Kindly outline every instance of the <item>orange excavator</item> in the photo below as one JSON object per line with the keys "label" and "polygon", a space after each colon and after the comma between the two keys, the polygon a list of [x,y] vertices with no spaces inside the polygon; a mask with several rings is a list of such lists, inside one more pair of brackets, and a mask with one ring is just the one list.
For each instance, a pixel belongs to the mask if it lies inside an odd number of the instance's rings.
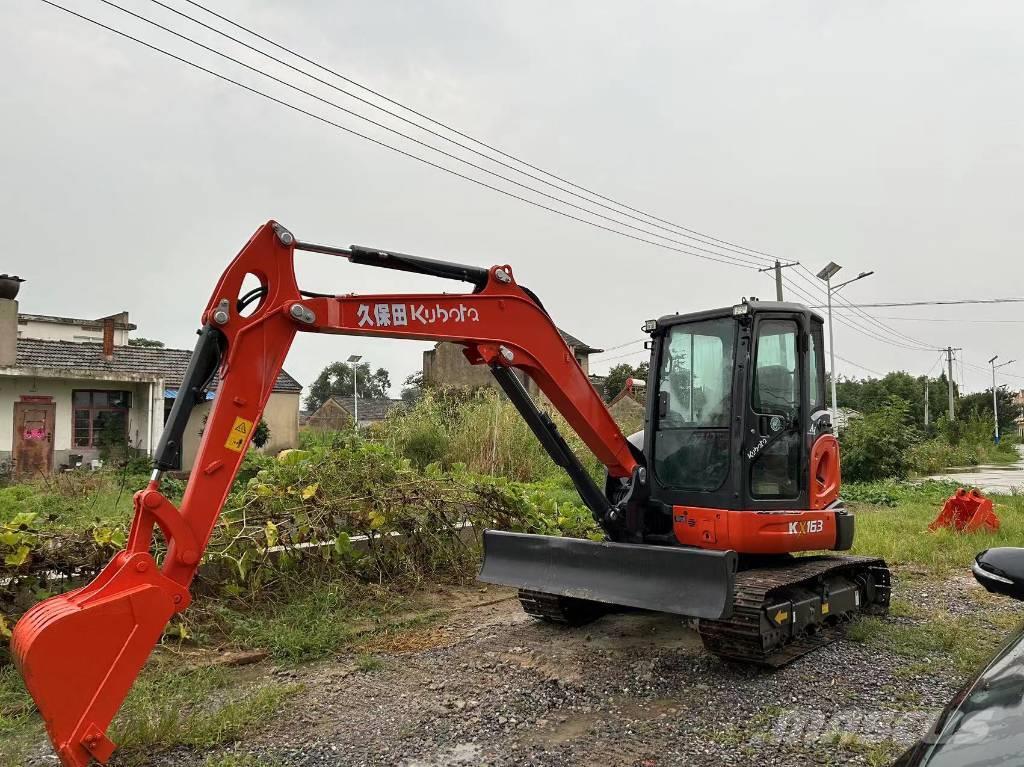
{"label": "orange excavator", "polygon": [[[39,602],[14,627],[12,652],[63,765],[77,767],[109,760],[116,746],[105,733],[171,617],[189,607],[191,582],[296,332],[315,332],[461,343],[469,363],[486,365],[556,463],[564,468],[607,538],[602,542],[486,530],[481,580],[517,587],[525,610],[543,620],[579,625],[612,606],[657,610],[695,618],[708,651],[729,658],[777,666],[831,639],[846,620],[865,610],[884,611],[889,602],[889,571],[879,558],[794,553],[849,549],[855,522],[840,500],[839,449],[824,402],[822,319],[802,305],[751,300],[723,309],[647,321],[651,356],[645,432],[625,437],[535,294],[517,283],[507,264],[486,269],[363,247],[338,248],[302,242],[274,221],[257,230],[221,277],[202,316],[199,339],[156,451],[151,482],[134,496],[135,515],[126,546],[87,587]],[[299,290],[292,265],[295,250],[347,258],[350,262],[471,283],[473,292],[406,295],[323,294]],[[180,508],[160,493],[161,475],[173,466],[190,413],[218,375],[216,395]],[[528,394],[520,374],[528,375],[608,470],[603,488],[591,478],[549,417]],[[152,550],[157,527],[167,544],[159,562]],[[247,275],[255,275],[260,287],[242,293]]]}

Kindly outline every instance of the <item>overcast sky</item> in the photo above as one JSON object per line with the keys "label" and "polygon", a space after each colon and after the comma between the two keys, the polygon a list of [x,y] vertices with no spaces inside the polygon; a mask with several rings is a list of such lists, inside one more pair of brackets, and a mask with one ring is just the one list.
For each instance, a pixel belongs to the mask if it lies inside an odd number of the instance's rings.
{"label": "overcast sky", "polygon": [[[400,101],[566,178],[678,224],[818,269],[831,259],[845,266],[842,277],[873,269],[877,273],[842,292],[855,302],[1021,296],[1024,273],[1021,181],[1024,177],[1024,4],[1017,2],[594,2],[395,2],[208,0],[211,7]],[[594,346],[609,348],[637,338],[646,318],[736,303],[742,296],[773,296],[768,276],[632,241],[525,205],[402,157],[230,86],[34,0],[6,0],[0,52],[0,210],[6,225],[1,270],[24,276],[21,311],[91,317],[128,309],[141,335],[187,349],[218,275],[258,225],[274,217],[305,240],[342,246],[356,243],[474,264],[511,263],[519,281],[537,291],[560,326]],[[1024,358],[1019,324],[965,320],[1024,320],[1024,305],[872,309],[888,326],[933,346],[962,346],[967,365],[983,365],[992,354]],[[390,370],[395,389],[419,365],[425,343],[300,335],[285,368],[306,385],[325,364],[355,353]],[[429,154],[132,20],[96,0],[57,0],[352,127]],[[302,288],[343,293],[451,289],[453,284],[355,266],[331,257],[302,255],[298,272]],[[841,375],[900,369],[937,373],[938,353],[900,348],[837,325]],[[143,0],[116,1],[225,49],[229,44]],[[640,343],[595,358],[593,370],[645,358]],[[967,389],[987,388],[988,374],[966,367]],[[344,98],[318,85],[305,85],[328,98]],[[919,317],[946,321],[908,322],[890,317]],[[1024,362],[1003,370],[1024,377]],[[165,0],[197,16],[184,0]]]}

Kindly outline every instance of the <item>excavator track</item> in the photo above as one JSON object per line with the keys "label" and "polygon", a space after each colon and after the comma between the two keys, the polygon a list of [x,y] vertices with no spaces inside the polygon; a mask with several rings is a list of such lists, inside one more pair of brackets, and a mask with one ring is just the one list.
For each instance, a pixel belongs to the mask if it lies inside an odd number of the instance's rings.
{"label": "excavator track", "polygon": [[522,608],[528,615],[546,622],[572,626],[580,626],[591,622],[606,614],[613,607],[598,602],[523,589],[519,589],[518,595]]}
{"label": "excavator track", "polygon": [[883,559],[849,556],[812,556],[791,558],[779,564],[742,570],[736,576],[732,617],[725,620],[699,620],[698,628],[706,650],[723,658],[773,667],[780,667],[840,637],[847,623],[858,614],[884,614],[888,609],[891,587],[889,570]]}

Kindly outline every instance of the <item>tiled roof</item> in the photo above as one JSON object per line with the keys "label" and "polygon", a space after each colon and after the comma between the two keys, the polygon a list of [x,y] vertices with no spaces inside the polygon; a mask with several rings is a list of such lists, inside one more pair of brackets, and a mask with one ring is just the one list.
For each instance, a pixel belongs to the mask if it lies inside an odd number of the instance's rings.
{"label": "tiled roof", "polygon": [[[114,346],[113,360],[109,362],[103,357],[103,344],[23,338],[17,341],[17,368],[31,367],[92,373],[143,375],[153,375],[163,377],[166,385],[173,388],[180,385],[192,352],[188,350],[127,346]],[[282,370],[273,389],[278,392],[301,392],[302,386],[292,376]]]}
{"label": "tiled roof", "polygon": [[[404,401],[400,399],[369,399],[360,397],[358,403],[359,417],[360,421],[377,421],[385,419],[389,413],[403,405]],[[332,396],[331,399],[343,408],[347,413],[352,414],[354,409],[354,397]]]}
{"label": "tiled roof", "polygon": [[585,354],[597,354],[604,350],[592,347],[570,334],[563,330],[558,329],[561,336],[568,346],[573,347],[576,353]]}

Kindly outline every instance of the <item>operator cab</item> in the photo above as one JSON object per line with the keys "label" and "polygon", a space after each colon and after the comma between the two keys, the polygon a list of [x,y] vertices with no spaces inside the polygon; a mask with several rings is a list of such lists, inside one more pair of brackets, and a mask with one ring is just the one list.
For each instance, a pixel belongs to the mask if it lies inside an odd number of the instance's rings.
{"label": "operator cab", "polygon": [[[650,475],[650,498],[661,505],[733,510],[819,510],[835,500],[838,493],[838,452],[830,449],[824,457],[812,456],[820,436],[832,434],[831,420],[825,405],[823,318],[801,304],[749,300],[732,307],[684,315],[668,315],[645,326],[653,339],[644,451]],[[836,486],[831,498],[822,497],[823,486]],[[831,465],[812,467],[812,457]]]}

